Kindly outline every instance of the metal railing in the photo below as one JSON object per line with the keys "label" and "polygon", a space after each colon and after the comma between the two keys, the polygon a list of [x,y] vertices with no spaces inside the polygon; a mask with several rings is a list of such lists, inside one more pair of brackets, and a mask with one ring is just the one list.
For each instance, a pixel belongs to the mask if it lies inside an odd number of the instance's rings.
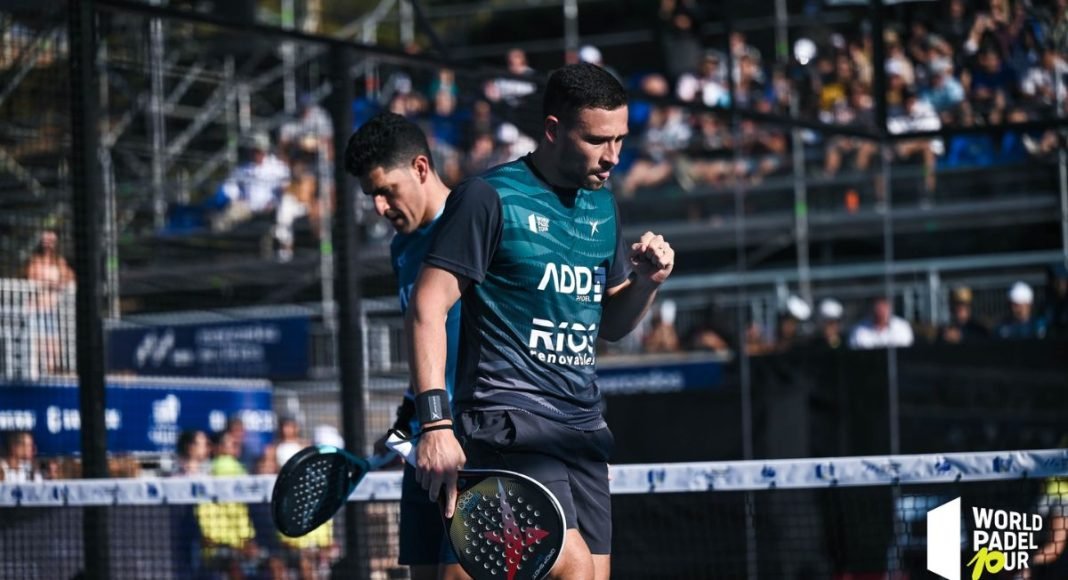
{"label": "metal railing", "polygon": [[74,285],[60,288],[44,283],[22,279],[0,279],[0,378],[38,380],[42,378],[72,375],[76,372]]}

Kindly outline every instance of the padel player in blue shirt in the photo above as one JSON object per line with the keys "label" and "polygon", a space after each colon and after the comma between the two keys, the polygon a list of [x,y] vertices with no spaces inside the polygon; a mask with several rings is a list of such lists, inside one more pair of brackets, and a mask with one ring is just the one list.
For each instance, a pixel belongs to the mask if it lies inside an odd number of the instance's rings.
{"label": "padel player in blue shirt", "polygon": [[[376,213],[390,221],[397,233],[391,242],[391,260],[398,284],[401,311],[406,311],[411,291],[442,214],[450,191],[435,171],[425,135],[415,124],[394,113],[382,113],[369,120],[350,137],[346,149],[345,168],[359,179],[363,191],[374,199]],[[399,563],[410,566],[412,580],[466,578],[445,535],[438,505],[430,500],[416,479],[414,469],[406,464],[402,486]],[[448,336],[444,383],[447,393],[452,393],[459,332],[460,304],[456,303],[443,318]],[[418,435],[419,424],[415,419],[414,397],[409,390],[397,412],[395,427],[412,435]]]}
{"label": "padel player in blue shirt", "polygon": [[[495,168],[462,184],[451,194],[411,297],[407,319],[417,414],[424,432],[417,450],[417,476],[432,498],[444,491],[450,517],[455,505],[457,472],[461,466],[519,471],[537,479],[552,491],[564,509],[568,530],[564,550],[549,577],[575,579],[607,579],[610,574],[611,516],[607,462],[614,442],[600,411],[601,395],[595,377],[596,339],[619,340],[639,323],[673,268],[674,252],[661,236],[648,232],[628,247],[622,242],[615,199],[604,187],[619,155],[627,129],[627,103],[624,89],[609,72],[591,64],[575,64],[555,71],[549,78],[543,104],[543,131],[536,151],[522,159]],[[459,299],[462,303],[460,354],[455,389],[456,429],[445,428],[453,419],[439,415],[447,406],[447,345],[446,314]]]}

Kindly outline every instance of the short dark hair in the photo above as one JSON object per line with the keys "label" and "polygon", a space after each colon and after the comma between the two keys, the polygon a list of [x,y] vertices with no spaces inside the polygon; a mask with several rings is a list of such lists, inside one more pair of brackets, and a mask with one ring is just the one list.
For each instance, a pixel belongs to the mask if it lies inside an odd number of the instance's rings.
{"label": "short dark hair", "polygon": [[345,167],[348,172],[358,177],[366,174],[377,167],[392,169],[411,160],[420,155],[425,156],[433,170],[433,162],[425,134],[416,124],[397,114],[389,112],[384,112],[376,115],[366,122],[349,138],[345,153]]}
{"label": "short dark hair", "polygon": [[543,100],[543,116],[553,115],[561,119],[570,119],[580,109],[594,109],[615,110],[627,104],[627,98],[625,90],[616,78],[604,69],[596,65],[588,63],[579,63],[565,66],[553,72],[549,77]]}
{"label": "short dark hair", "polygon": [[195,442],[197,437],[201,432],[198,430],[185,430],[179,435],[176,446],[178,455],[181,457],[188,457],[190,450]]}

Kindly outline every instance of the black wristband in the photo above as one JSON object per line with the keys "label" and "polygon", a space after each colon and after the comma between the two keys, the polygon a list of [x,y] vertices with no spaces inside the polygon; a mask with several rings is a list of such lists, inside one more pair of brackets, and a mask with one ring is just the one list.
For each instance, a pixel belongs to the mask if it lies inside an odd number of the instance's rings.
{"label": "black wristband", "polygon": [[393,429],[401,431],[405,433],[410,433],[411,429],[411,421],[415,414],[415,401],[405,396],[401,405],[398,406],[396,412],[396,419],[393,425]]}
{"label": "black wristband", "polygon": [[439,430],[452,430],[454,425],[450,424],[442,424],[425,427],[421,429],[419,434],[420,436],[428,432]]}
{"label": "black wristband", "polygon": [[452,416],[447,391],[444,389],[434,389],[416,395],[416,406],[418,419],[420,424],[424,424],[444,420],[451,420]]}

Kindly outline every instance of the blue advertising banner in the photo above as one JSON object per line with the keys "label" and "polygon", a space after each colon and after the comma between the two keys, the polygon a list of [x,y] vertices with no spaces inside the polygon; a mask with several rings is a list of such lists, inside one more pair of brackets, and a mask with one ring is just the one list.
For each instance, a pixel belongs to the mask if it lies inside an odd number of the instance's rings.
{"label": "blue advertising banner", "polygon": [[220,323],[182,324],[112,329],[108,335],[109,372],[127,371],[142,375],[194,377],[221,377],[291,379],[306,378],[309,367],[309,319],[305,317],[244,320]]}
{"label": "blue advertising banner", "polygon": [[715,388],[722,384],[726,358],[716,356],[683,357],[671,356],[653,360],[648,356],[632,360],[621,359],[602,361],[598,367],[598,384],[602,392],[607,395],[615,395],[645,393],[666,393],[690,390]]}
{"label": "blue advertising banner", "polygon": [[[271,384],[266,381],[242,380],[238,381],[134,378],[109,377],[106,394],[106,423],[109,452],[173,452],[180,431],[197,428],[208,433],[221,431],[231,415],[242,417],[247,433],[246,445],[259,450],[272,440],[276,421],[271,406]],[[77,383],[73,381],[66,384],[0,384],[0,431],[24,430],[33,433],[40,455],[71,455],[80,452],[80,415]]]}

